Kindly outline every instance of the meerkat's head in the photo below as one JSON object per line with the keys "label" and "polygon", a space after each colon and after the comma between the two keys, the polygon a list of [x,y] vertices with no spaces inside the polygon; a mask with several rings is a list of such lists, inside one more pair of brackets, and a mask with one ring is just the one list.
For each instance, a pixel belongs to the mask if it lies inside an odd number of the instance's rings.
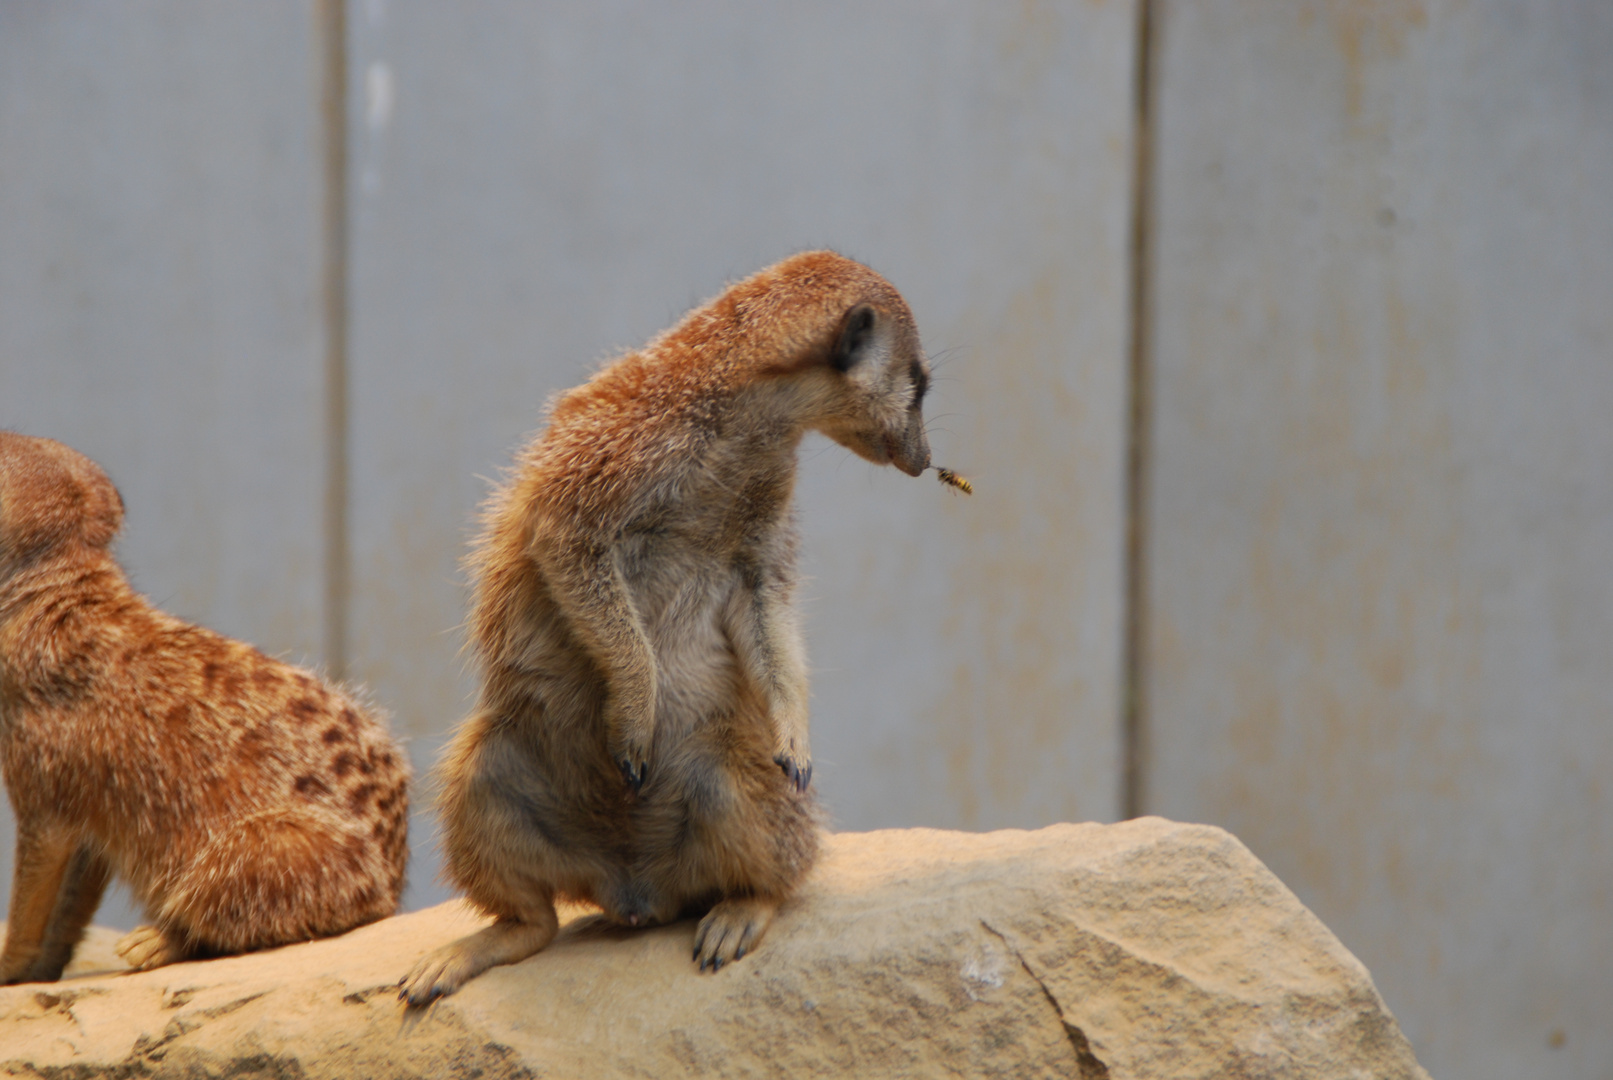
{"label": "meerkat's head", "polygon": [[34,560],[78,545],[95,549],[106,549],[121,527],[124,511],[121,497],[100,467],[87,457],[56,441],[0,431],[0,580]]}
{"label": "meerkat's head", "polygon": [[819,285],[829,306],[829,335],[816,346],[816,359],[807,368],[812,390],[807,424],[873,464],[891,464],[914,477],[929,467],[929,440],[924,433],[924,395],[929,389],[929,369],[907,301],[881,276],[845,257],[824,251],[781,263],[785,272],[799,267],[814,285],[826,278],[829,286]]}
{"label": "meerkat's head", "polygon": [[911,476],[918,476],[930,466],[930,452],[921,408],[931,377],[912,319],[905,305],[891,289],[892,298],[852,304],[841,314],[827,360],[828,384],[812,426],[865,459],[878,464],[892,464]]}

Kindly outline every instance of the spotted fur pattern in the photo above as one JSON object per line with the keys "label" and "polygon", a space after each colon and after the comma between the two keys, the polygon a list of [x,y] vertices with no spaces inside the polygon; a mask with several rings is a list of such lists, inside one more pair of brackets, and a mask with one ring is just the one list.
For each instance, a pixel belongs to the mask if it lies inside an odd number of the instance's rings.
{"label": "spotted fur pattern", "polygon": [[446,993],[491,964],[511,962],[545,945],[553,933],[555,897],[597,904],[615,921],[638,926],[710,909],[696,936],[695,959],[712,971],[755,946],[778,904],[795,889],[817,856],[820,823],[811,781],[805,658],[794,608],[796,534],[792,506],[798,444],[805,430],[822,431],[867,459],[918,476],[930,463],[920,407],[929,376],[910,312],[895,288],[869,269],[828,251],[796,256],[733,286],[659,337],[553,401],[548,427],[521,452],[511,475],[490,501],[469,563],[475,584],[469,638],[482,681],[478,708],[458,729],[437,769],[447,874],[495,923],[484,932],[429,956],[404,980],[401,994],[416,1004]]}
{"label": "spotted fur pattern", "polygon": [[108,548],[122,523],[122,500],[100,468],[87,458],[55,442],[0,431],[0,764],[18,824],[18,853],[0,982],[58,979],[112,875],[124,880],[153,923],[122,942],[119,950],[139,968],[191,957],[240,952],[339,933],[394,912],[405,879],[408,775],[407,760],[374,711],[353,694],[240,643],[162,613],[133,591]]}

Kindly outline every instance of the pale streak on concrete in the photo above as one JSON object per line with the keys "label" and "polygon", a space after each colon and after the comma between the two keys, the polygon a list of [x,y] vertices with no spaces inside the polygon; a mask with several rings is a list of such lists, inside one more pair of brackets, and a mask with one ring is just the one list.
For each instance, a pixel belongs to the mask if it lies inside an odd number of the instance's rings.
{"label": "pale streak on concrete", "polygon": [[1226,3],[1163,4],[1158,105],[1153,479],[1149,530],[1150,812],[1222,824],[1238,834],[1364,961],[1434,1076],[1599,1076],[1613,1059],[1613,939],[1607,928],[1613,887],[1612,674],[1605,643],[1613,637],[1613,222],[1613,10],[1596,0],[1550,4]]}
{"label": "pale streak on concrete", "polygon": [[[137,587],[165,608],[293,659],[316,658],[321,643],[322,347],[319,313],[318,66],[309,4],[203,5],[170,0],[128,5],[0,4],[0,427],[61,439],[104,464],[129,507],[120,554]],[[9,807],[0,810],[0,880],[9,884],[13,844]],[[114,900],[100,921],[129,925],[133,915]]]}
{"label": "pale streak on concrete", "polygon": [[[354,72],[387,65],[393,102],[386,129],[353,133],[364,174],[354,208],[354,674],[372,683],[413,735],[440,735],[465,712],[470,683],[453,678],[465,600],[457,567],[477,503],[554,391],[579,383],[603,355],[640,343],[725,283],[801,248],[830,245],[881,270],[908,295],[938,367],[932,429],[936,458],[977,480],[972,500],[809,442],[801,488],[818,781],[839,825],[1024,826],[1117,815],[1126,249],[1134,11],[1130,4],[774,4],[391,5],[382,20],[355,20]],[[417,888],[429,884],[430,849],[418,843]]]}

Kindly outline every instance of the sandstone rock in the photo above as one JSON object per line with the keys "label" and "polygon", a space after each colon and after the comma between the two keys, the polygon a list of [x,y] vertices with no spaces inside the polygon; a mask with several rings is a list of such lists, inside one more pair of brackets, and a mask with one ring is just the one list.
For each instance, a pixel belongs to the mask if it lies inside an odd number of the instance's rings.
{"label": "sandstone rock", "polygon": [[[495,969],[429,1009],[406,1012],[389,989],[420,954],[481,924],[458,902],[387,920],[336,939],[138,974],[96,975],[0,990],[0,1071],[23,1076],[274,1076],[321,1077],[722,1076],[1285,1077],[1426,1077],[1360,963],[1235,839],[1220,829],[1147,819],[1115,825],[1072,825],[985,834],[908,830],[834,836],[808,889],[782,913],[758,952],[714,975],[699,975],[690,961],[694,923],[631,932],[574,911],[554,946],[521,964]],[[106,965],[105,941],[95,939],[86,960]]]}

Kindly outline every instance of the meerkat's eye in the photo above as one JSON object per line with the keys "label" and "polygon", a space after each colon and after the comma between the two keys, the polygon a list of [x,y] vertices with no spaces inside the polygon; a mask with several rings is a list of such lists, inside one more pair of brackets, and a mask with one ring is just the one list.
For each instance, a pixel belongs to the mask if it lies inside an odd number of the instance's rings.
{"label": "meerkat's eye", "polygon": [[929,386],[929,375],[924,369],[919,359],[915,358],[910,363],[910,372],[914,388],[914,395],[913,403],[916,408],[921,405]]}

